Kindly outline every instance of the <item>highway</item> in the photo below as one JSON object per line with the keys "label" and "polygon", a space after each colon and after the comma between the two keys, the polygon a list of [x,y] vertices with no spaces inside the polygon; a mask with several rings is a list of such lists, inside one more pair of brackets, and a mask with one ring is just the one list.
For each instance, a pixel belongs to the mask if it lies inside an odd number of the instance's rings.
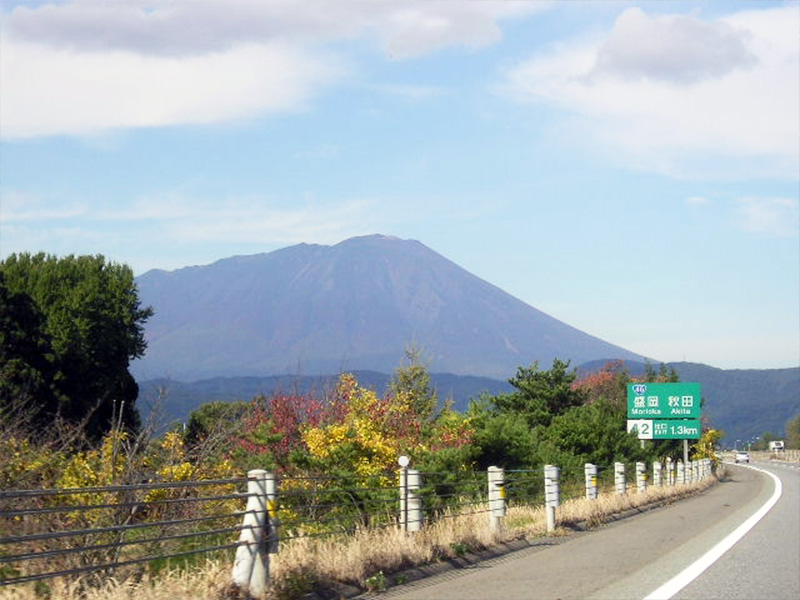
{"label": "highway", "polygon": [[784,466],[766,462],[749,465],[728,465],[729,478],[696,497],[581,533],[532,541],[530,547],[495,559],[387,590],[379,597],[394,600],[425,600],[632,599],[745,599],[798,600],[800,596],[800,469],[797,464]]}

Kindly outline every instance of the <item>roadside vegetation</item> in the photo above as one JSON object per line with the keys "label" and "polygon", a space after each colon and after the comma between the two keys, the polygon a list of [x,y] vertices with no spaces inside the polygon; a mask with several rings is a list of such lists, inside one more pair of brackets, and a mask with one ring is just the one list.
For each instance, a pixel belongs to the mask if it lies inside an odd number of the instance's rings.
{"label": "roadside vegetation", "polygon": [[[548,370],[535,363],[521,368],[509,379],[513,392],[475,398],[466,412],[458,412],[436,394],[420,349],[408,348],[385,393],[362,386],[353,375],[342,373],[335,388],[307,394],[277,393],[240,402],[206,404],[194,411],[186,422],[165,431],[154,423],[141,423],[136,407],[137,387],[128,370],[129,362],[147,350],[142,328],[153,310],[141,306],[130,269],[96,257],[58,258],[42,255],[13,255],[0,264],[0,486],[4,489],[78,488],[147,482],[173,482],[242,477],[252,468],[266,469],[286,478],[327,476],[380,477],[396,470],[399,455],[409,456],[412,467],[424,473],[455,473],[483,470],[492,465],[510,469],[540,470],[547,463],[577,473],[587,461],[607,470],[615,463],[683,458],[681,441],[641,442],[626,431],[626,384],[633,379],[617,361],[581,379],[567,361],[555,360]],[[290,598],[315,586],[342,582],[367,588],[386,585],[383,579],[403,568],[484,548],[503,540],[543,534],[544,513],[520,506],[511,508],[502,537],[490,531],[485,516],[440,519],[414,537],[392,528],[377,530],[356,527],[345,537],[299,539],[283,544],[274,561],[274,594]],[[131,577],[54,582],[0,591],[1,598],[150,598],[209,597],[208,589],[224,591],[231,564],[193,560],[176,563],[174,572],[145,565]],[[652,502],[657,494],[684,494],[687,490],[679,486],[618,497],[605,497],[590,505],[566,503],[561,512],[562,522],[583,521],[595,523],[638,502]],[[693,446],[691,458],[713,458],[721,433],[706,426],[701,440]],[[64,528],[108,525],[112,516],[101,513],[90,524],[78,513],[66,516],[58,525]],[[677,374],[663,365],[658,369],[648,365],[645,381],[677,381]],[[9,535],[15,524],[0,520],[0,536]]]}

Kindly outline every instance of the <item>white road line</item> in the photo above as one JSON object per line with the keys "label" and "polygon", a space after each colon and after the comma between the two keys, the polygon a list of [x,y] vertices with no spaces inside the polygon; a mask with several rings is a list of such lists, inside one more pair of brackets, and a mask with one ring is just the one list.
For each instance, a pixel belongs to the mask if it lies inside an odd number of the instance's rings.
{"label": "white road line", "polygon": [[701,574],[739,541],[759,521],[767,514],[777,502],[782,494],[782,484],[779,478],[770,472],[748,465],[749,468],[768,474],[774,481],[775,487],[772,497],[751,516],[709,551],[677,575],[645,597],[644,600],[668,600],[689,584]]}

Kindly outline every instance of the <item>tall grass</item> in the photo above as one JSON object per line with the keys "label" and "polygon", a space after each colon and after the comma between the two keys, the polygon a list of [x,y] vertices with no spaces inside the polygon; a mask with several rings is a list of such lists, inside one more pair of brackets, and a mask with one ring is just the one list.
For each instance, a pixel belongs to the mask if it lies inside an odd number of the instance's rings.
{"label": "tall grass", "polygon": [[[402,576],[392,576],[405,569],[463,555],[467,552],[482,550],[503,542],[546,535],[546,519],[544,506],[512,506],[508,508],[502,531],[491,529],[488,514],[471,506],[472,514],[448,513],[419,532],[409,534],[398,528],[364,529],[346,537],[328,538],[296,538],[283,543],[279,554],[271,556],[271,583],[270,600],[294,599],[315,588],[330,588],[342,583],[364,589],[403,580]],[[166,570],[156,578],[147,578],[138,582],[109,580],[102,587],[88,588],[75,582],[56,581],[50,584],[47,596],[53,600],[147,600],[232,599],[241,597],[230,585],[231,563],[210,561],[192,570]],[[703,482],[650,489],[642,493],[632,491],[624,496],[605,491],[596,501],[576,498],[565,501],[557,510],[558,535],[562,535],[580,522],[588,527],[596,526],[625,511],[678,500],[713,485],[717,480],[712,477]],[[42,597],[33,584],[11,588],[0,588],[0,600],[34,600]]]}

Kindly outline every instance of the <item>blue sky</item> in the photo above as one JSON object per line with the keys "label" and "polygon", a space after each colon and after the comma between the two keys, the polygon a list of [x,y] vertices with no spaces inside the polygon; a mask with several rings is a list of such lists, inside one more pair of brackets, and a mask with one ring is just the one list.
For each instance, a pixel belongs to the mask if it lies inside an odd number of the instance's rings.
{"label": "blue sky", "polygon": [[778,368],[800,363],[800,2],[647,2],[405,1],[130,1],[122,2],[0,2],[0,258],[15,252],[98,254],[133,267],[135,273],[203,264],[233,255],[266,252],[302,242],[332,244],[356,235],[379,233],[420,241],[480,277],[572,326],[658,360],[701,362],[722,368]]}

